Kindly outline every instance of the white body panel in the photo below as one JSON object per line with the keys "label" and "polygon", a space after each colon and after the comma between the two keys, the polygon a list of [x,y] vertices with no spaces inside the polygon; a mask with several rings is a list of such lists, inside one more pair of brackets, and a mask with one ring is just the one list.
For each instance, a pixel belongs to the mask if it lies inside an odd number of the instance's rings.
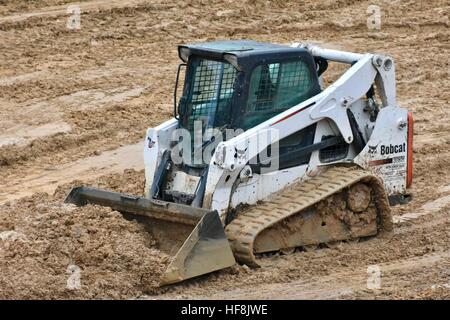
{"label": "white body panel", "polygon": [[172,133],[177,127],[178,121],[174,118],[169,120],[154,128],[149,128],[146,134],[143,153],[144,157],[145,175],[145,196],[148,197],[148,193],[150,189],[153,182],[155,172],[157,167],[159,163],[163,152],[170,148],[170,144]]}
{"label": "white body panel", "polygon": [[258,201],[266,198],[271,194],[297,181],[303,177],[306,177],[306,171],[308,164],[263,174],[254,174],[248,181],[240,183],[232,195],[230,206],[235,209],[240,204],[254,204]]}
{"label": "white body panel", "polygon": [[383,179],[388,194],[404,194],[406,191],[407,151],[407,122],[407,110],[396,107],[387,107],[381,109],[372,135],[367,144],[358,156],[354,160],[358,165],[375,173]]}

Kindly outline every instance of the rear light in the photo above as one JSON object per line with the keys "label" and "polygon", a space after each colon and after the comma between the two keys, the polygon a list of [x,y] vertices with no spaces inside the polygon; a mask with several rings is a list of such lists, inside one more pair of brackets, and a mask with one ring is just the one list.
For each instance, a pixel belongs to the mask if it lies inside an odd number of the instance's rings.
{"label": "rear light", "polygon": [[408,136],[407,145],[407,168],[406,187],[408,188],[412,185],[413,173],[413,117],[411,112],[408,112],[408,129],[407,138]]}

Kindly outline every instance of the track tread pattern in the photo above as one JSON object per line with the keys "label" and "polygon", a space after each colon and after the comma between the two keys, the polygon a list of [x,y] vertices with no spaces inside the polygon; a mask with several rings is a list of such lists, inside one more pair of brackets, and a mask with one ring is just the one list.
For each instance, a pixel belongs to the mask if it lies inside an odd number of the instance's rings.
{"label": "track tread pattern", "polygon": [[299,182],[284,189],[277,194],[273,195],[271,199],[250,207],[246,210],[242,212],[231,222],[226,226],[225,230],[229,240],[236,259],[240,262],[252,267],[258,267],[253,250],[254,242],[259,233],[277,223],[289,217],[350,186],[360,181],[370,182],[376,194],[376,201],[378,209],[381,210],[381,224],[379,228],[381,230],[391,231],[392,227],[392,217],[390,213],[390,209],[382,181],[377,177],[365,170],[355,167],[345,167],[337,166],[329,168],[324,172],[317,176],[307,181]]}

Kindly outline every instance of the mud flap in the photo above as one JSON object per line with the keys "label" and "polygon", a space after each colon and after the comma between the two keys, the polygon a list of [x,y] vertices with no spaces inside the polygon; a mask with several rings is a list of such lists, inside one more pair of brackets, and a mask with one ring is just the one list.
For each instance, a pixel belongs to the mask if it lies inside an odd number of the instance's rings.
{"label": "mud flap", "polygon": [[199,208],[157,200],[86,187],[78,187],[71,190],[65,200],[66,203],[72,203],[78,206],[93,204],[110,207],[122,213],[126,218],[135,219],[143,223],[156,239],[160,248],[173,256],[170,264],[161,278],[161,285],[165,285],[175,283],[204,274],[229,267],[235,264],[235,260],[221,221],[216,211]]}

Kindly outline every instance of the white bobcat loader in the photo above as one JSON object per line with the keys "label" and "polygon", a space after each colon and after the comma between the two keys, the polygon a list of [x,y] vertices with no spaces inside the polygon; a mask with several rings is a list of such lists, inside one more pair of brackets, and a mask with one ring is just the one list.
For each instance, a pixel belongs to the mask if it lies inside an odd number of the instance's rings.
{"label": "white bobcat loader", "polygon": [[[326,49],[311,45],[298,44],[287,46],[249,41],[220,41],[179,46],[180,63],[174,94],[174,117],[155,128],[148,129],[144,146],[145,176],[144,196],[134,196],[86,187],[73,188],[65,201],[79,205],[96,204],[110,207],[123,213],[125,217],[142,221],[157,240],[160,249],[172,255],[173,259],[161,280],[161,284],[173,283],[231,266],[237,262],[253,267],[258,267],[258,254],[279,251],[290,253],[296,248],[331,244],[339,241],[365,238],[392,231],[393,226],[389,205],[406,201],[412,180],[412,115],[397,105],[394,60],[388,56],[373,54],[359,54]],[[337,81],[325,88],[323,82],[329,61],[348,64],[349,68]],[[181,97],[177,99],[177,89],[182,67],[186,67]]]}

